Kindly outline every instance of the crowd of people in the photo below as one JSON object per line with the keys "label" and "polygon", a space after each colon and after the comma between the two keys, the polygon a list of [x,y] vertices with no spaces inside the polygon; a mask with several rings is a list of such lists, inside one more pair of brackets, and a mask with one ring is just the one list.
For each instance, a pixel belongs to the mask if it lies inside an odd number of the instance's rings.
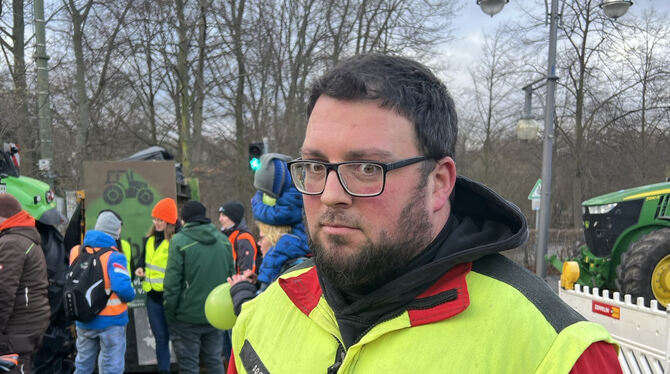
{"label": "crowd of people", "polygon": [[[216,228],[207,215],[207,208],[197,200],[189,200],[179,209],[174,198],[165,198],[157,202],[151,210],[151,224],[142,244],[142,250],[132,270],[130,244],[121,238],[123,219],[117,212],[107,209],[98,213],[93,229],[86,232],[82,244],[71,248],[69,258],[72,267],[82,251],[99,256],[105,288],[109,294],[107,304],[89,321],[76,320],[76,341],[75,374],[102,373],[123,373],[126,347],[126,328],[129,322],[128,303],[136,297],[131,274],[141,281],[150,328],[155,339],[157,368],[160,374],[171,372],[171,341],[180,373],[198,373],[203,366],[209,373],[224,373],[231,352],[230,331],[221,331],[209,325],[204,312],[205,299],[215,287],[227,281],[234,285],[237,314],[243,303],[262,291],[286,269],[310,257],[302,215],[302,197],[293,185],[286,162],[290,157],[280,154],[265,154],[254,182],[258,191],[251,203],[255,223],[260,229],[260,236],[253,235],[246,222],[244,204],[234,200],[223,203],[218,210],[220,228]],[[6,308],[15,305],[12,311],[3,311],[3,316],[9,317],[0,339],[0,351],[19,353],[19,364],[14,370],[21,373],[30,373],[31,360],[49,323],[46,269],[34,220],[10,194],[0,194],[0,216],[12,218],[0,223],[0,230],[5,229],[0,238],[0,245],[7,240],[12,248],[0,250],[0,266],[18,267],[2,261],[5,256],[13,256],[13,260],[30,261],[30,271],[23,275],[11,274],[17,290],[26,289],[25,303],[2,303]],[[16,336],[15,325],[22,326],[20,344],[11,341],[3,345],[3,334]],[[28,248],[27,256],[16,256]],[[0,275],[9,274],[1,268]]]}
{"label": "crowd of people", "polygon": [[[142,279],[150,327],[156,340],[157,369],[162,373],[171,371],[170,345],[172,341],[180,373],[198,373],[203,366],[210,373],[272,373],[405,372],[496,373],[620,373],[616,344],[602,326],[588,322],[561,301],[543,281],[498,253],[522,245],[528,238],[527,222],[519,209],[483,185],[457,175],[454,157],[457,129],[455,104],[443,83],[424,65],[406,58],[364,53],[342,61],[314,83],[309,95],[307,127],[299,159],[276,153],[264,154],[254,180],[256,191],[250,205],[258,236],[249,231],[242,202],[228,200],[218,208],[220,228],[214,227],[203,204],[192,199],[179,208],[169,197],[154,205],[141,257],[132,270],[121,237],[123,221],[114,211],[100,211],[93,230],[86,232],[83,242],[69,253],[73,265],[82,254],[99,254],[109,301],[91,321],[77,321],[76,373],[91,373],[97,365],[101,373],[123,373],[129,303],[135,296],[130,273]],[[33,222],[12,196],[0,193],[0,284],[0,352],[14,349],[20,355],[20,373],[30,372],[30,360],[47,325],[33,322],[49,317],[45,268]],[[234,311],[239,317],[231,331],[221,331],[207,323],[204,305],[210,291],[228,281]]]}

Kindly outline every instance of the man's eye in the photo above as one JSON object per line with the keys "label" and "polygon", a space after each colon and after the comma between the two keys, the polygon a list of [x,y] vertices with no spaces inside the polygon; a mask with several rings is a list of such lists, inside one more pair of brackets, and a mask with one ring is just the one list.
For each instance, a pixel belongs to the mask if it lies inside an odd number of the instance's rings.
{"label": "man's eye", "polygon": [[360,164],[357,169],[360,174],[371,176],[377,174],[380,170],[380,169],[377,165],[364,163],[365,164]]}
{"label": "man's eye", "polygon": [[321,173],[325,169],[324,165],[314,163],[312,164],[308,164],[306,168],[308,173]]}

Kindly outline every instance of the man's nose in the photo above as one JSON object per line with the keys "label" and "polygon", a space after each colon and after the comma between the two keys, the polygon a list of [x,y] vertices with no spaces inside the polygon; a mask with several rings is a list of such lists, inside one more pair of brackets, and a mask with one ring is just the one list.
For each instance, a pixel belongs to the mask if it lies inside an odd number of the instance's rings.
{"label": "man's nose", "polygon": [[348,194],[342,185],[335,170],[330,170],[327,175],[323,193],[321,195],[321,200],[323,204],[331,206],[332,205],[345,204],[349,205],[352,201],[352,197]]}

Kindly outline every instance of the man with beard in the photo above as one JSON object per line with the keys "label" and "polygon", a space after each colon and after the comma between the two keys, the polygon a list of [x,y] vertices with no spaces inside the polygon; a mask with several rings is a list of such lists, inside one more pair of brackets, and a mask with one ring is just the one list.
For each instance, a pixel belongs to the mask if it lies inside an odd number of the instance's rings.
{"label": "man with beard", "polygon": [[368,53],[345,60],[315,82],[311,90],[308,108],[309,118],[300,158],[289,163],[294,184],[302,194],[314,263],[289,271],[257,298],[245,304],[233,330],[234,361],[228,373],[411,373],[604,373],[620,372],[616,346],[604,327],[586,321],[557,297],[544,281],[497,253],[523,244],[528,236],[526,221],[520,210],[485,186],[457,175],[454,158],[457,130],[455,106],[445,86],[425,66],[408,59]]}

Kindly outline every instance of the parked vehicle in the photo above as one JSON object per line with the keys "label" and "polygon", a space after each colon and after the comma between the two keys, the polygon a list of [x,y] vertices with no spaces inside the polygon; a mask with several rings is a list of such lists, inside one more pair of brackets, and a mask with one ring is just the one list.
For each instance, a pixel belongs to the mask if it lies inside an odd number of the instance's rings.
{"label": "parked vehicle", "polygon": [[[588,286],[613,290],[650,300],[656,299],[662,306],[667,307],[670,302],[670,181],[613,192],[584,201],[582,205],[585,245],[581,246],[578,255],[573,260],[579,264],[580,270],[579,284]],[[555,255],[547,260],[560,271],[563,263]]]}

